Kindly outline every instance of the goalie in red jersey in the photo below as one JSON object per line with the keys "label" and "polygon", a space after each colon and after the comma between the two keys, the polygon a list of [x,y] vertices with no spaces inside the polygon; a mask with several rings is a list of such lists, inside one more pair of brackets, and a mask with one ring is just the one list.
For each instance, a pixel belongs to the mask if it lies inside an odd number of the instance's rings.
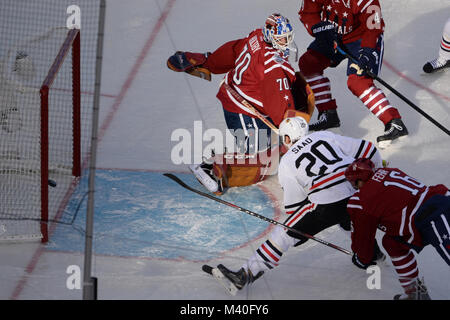
{"label": "goalie in red jersey", "polygon": [[379,0],[304,0],[299,11],[299,18],[309,32],[315,39],[309,46],[306,52],[299,58],[299,67],[315,95],[316,105],[319,112],[318,121],[310,125],[311,131],[322,130],[341,126],[337,111],[337,104],[331,93],[330,81],[324,74],[324,69],[337,67],[346,57],[337,50],[337,45],[359,59],[358,63],[349,60],[347,67],[347,84],[350,91],[385,125],[385,133],[377,138],[378,146],[382,148],[388,147],[393,140],[406,136],[408,132],[397,109],[391,105],[383,91],[375,86],[372,78],[367,75],[367,70],[377,76],[381,68],[384,48],[383,42],[384,22],[381,15]]}
{"label": "goalie in red jersey", "polygon": [[313,94],[302,75],[291,66],[288,59],[294,34],[289,20],[276,12],[267,18],[263,27],[252,31],[247,37],[226,42],[212,53],[205,54],[178,51],[167,60],[169,69],[179,72],[184,72],[210,80],[212,74],[226,74],[220,86],[217,97],[221,102],[227,127],[235,133],[235,149],[233,153],[222,154],[222,150],[200,164],[191,165],[190,168],[200,182],[211,192],[221,195],[226,187],[243,186],[259,182],[267,176],[265,172],[271,165],[271,156],[279,157],[278,149],[272,149],[271,140],[271,131],[277,127],[286,116],[302,115],[308,122],[314,109],[314,99]]}
{"label": "goalie in red jersey", "polygon": [[377,228],[385,232],[382,240],[382,244],[391,259],[405,293],[397,295],[393,299],[430,299],[423,281],[419,279],[419,272],[415,256],[412,250],[418,253],[427,245],[432,245],[450,267],[450,192],[446,186],[442,184],[428,186],[411,177],[399,169],[386,167],[375,170],[375,165],[371,160],[363,158],[354,161],[346,170],[345,176],[358,191],[348,200],[347,207],[352,223],[352,249],[354,253],[352,260],[355,265],[364,269],[371,265],[371,261]]}

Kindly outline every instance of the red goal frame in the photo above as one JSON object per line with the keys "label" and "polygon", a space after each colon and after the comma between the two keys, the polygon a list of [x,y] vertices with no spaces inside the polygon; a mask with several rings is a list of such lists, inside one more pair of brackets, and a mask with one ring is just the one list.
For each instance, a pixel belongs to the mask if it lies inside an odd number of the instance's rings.
{"label": "red goal frame", "polygon": [[73,131],[73,162],[72,175],[76,177],[81,176],[81,60],[80,29],[70,29],[61,47],[40,88],[40,100],[41,108],[40,112],[41,132],[41,208],[41,229],[42,237],[41,242],[48,242],[49,200],[49,190],[48,186],[49,172],[49,93],[61,67],[67,57],[68,53],[72,50],[72,95],[73,103],[72,107]]}

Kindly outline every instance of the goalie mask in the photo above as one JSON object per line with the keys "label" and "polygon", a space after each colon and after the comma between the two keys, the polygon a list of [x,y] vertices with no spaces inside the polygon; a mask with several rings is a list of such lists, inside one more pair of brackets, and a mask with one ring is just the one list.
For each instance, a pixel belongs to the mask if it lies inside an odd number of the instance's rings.
{"label": "goalie mask", "polygon": [[290,45],[293,41],[294,34],[293,29],[288,19],[278,13],[274,13],[267,18],[263,29],[264,41],[271,44],[272,46],[283,54],[286,58],[289,54]]}
{"label": "goalie mask", "polygon": [[283,120],[280,124],[279,129],[279,134],[283,141],[283,144],[289,148],[296,142],[303,137],[308,134],[309,130],[309,126],[307,122],[303,117],[297,116],[298,117],[287,118]]}

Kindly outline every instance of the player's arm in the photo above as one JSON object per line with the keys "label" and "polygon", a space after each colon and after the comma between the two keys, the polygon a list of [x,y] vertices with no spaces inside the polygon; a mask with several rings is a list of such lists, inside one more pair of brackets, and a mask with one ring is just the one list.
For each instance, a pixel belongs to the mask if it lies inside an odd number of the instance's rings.
{"label": "player's arm", "polygon": [[361,25],[365,30],[362,37],[361,48],[375,48],[377,43],[378,38],[384,31],[384,23],[382,18],[381,7],[378,0],[369,1],[371,0],[363,0],[358,7],[358,15],[359,21]]}
{"label": "player's arm", "polygon": [[356,159],[361,158],[368,158],[374,163],[376,168],[379,168],[383,166],[382,159],[381,155],[375,144],[367,140],[356,138],[338,135],[334,135],[335,144],[340,148],[343,153]]}
{"label": "player's arm", "polygon": [[239,39],[227,42],[210,54],[208,56],[206,62],[202,65],[209,70],[214,74],[220,74],[225,73],[229,71],[235,67],[235,63],[238,53],[242,51],[242,48],[245,43],[246,39]]}
{"label": "player's arm", "polygon": [[299,12],[300,21],[303,23],[309,34],[315,38],[316,44],[327,57],[331,57],[336,51],[337,43],[338,45],[340,37],[336,30],[335,25],[329,21],[324,21],[322,20],[324,1],[322,0],[305,0],[302,5]]}
{"label": "player's arm", "polygon": [[298,13],[299,14],[299,18],[307,30],[310,35],[314,36],[312,27],[320,22],[321,22],[321,13],[323,4],[319,0],[315,1],[311,0],[304,0]]}
{"label": "player's arm", "polygon": [[378,223],[377,219],[375,217],[364,211],[364,209],[359,198],[359,193],[355,193],[349,200],[347,206],[347,210],[350,216],[352,224],[352,232],[351,236],[352,242],[351,248],[354,254],[352,260],[354,264],[360,268],[365,269],[369,266],[374,264],[374,255],[375,239]]}
{"label": "player's arm", "polygon": [[384,23],[382,17],[380,4],[378,0],[362,0],[358,8],[359,12],[358,16],[360,24],[364,30],[362,37],[361,47],[359,51],[359,66],[365,70],[374,72],[378,69],[380,62],[380,58],[376,48],[377,43],[380,36],[384,31]]}
{"label": "player's arm", "polygon": [[178,51],[167,60],[167,64],[168,68],[176,72],[185,72],[190,74],[211,81],[211,74],[222,74],[227,72],[234,68],[238,50],[242,43],[246,39],[239,39],[227,42],[221,46],[212,53],[199,53]]}

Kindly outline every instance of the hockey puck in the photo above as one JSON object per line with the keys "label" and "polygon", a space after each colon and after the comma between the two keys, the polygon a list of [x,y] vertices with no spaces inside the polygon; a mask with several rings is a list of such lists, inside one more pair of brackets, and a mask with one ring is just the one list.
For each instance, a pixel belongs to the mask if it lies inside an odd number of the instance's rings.
{"label": "hockey puck", "polygon": [[48,179],[48,184],[49,186],[54,188],[55,186],[56,188],[57,184],[54,180],[50,179]]}

